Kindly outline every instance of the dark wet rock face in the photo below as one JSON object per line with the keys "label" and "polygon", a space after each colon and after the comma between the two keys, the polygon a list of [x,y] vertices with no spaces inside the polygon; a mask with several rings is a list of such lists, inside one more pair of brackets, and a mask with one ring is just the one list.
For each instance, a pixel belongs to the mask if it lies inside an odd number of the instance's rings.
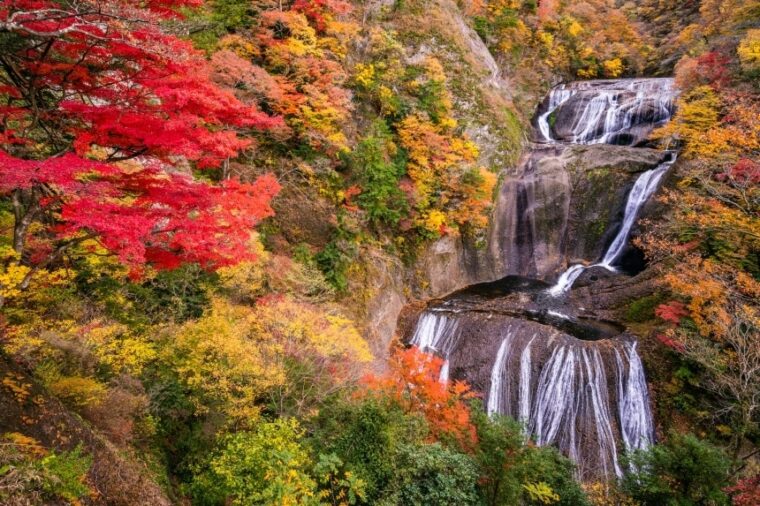
{"label": "dark wet rock face", "polygon": [[407,342],[445,358],[440,380],[463,379],[483,395],[487,412],[507,414],[524,423],[526,433],[539,444],[556,446],[576,463],[578,478],[587,481],[620,477],[624,472],[620,453],[647,447],[655,441],[645,376],[635,340],[615,318],[618,310],[648,282],[644,256],[628,244],[637,219],[646,213],[647,203],[675,161],[675,154],[641,147],[649,133],[672,116],[675,93],[671,79],[638,79],[573,83],[555,88],[543,103],[535,118],[537,143],[512,173],[507,173],[497,201],[488,249],[473,265],[497,281],[478,284],[405,312],[400,326]]}
{"label": "dark wet rock face", "polygon": [[497,201],[491,233],[489,251],[495,276],[519,275],[545,279],[554,276],[569,264],[584,259],[595,259],[601,256],[606,245],[614,237],[615,227],[622,220],[627,196],[639,175],[658,166],[663,159],[663,153],[657,150],[604,145],[582,146],[557,145],[533,150],[521,164],[516,174],[505,179]]}
{"label": "dark wet rock face", "polygon": [[620,450],[642,448],[652,443],[654,437],[645,379],[633,337],[623,334],[615,325],[581,319],[551,310],[533,310],[519,306],[515,301],[507,301],[499,311],[499,303],[484,304],[473,310],[454,298],[421,314],[409,342],[446,357],[442,380],[453,378],[463,379],[483,394],[488,412],[506,414],[521,421],[537,443],[555,445],[578,464],[577,474],[580,479],[587,480],[621,475]]}

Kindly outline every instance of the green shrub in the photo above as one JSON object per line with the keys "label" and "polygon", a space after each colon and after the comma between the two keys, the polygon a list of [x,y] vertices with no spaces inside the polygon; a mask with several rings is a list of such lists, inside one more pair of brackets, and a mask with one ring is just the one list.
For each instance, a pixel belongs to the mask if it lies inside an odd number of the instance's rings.
{"label": "green shrub", "polygon": [[57,452],[47,452],[33,439],[17,434],[6,435],[0,449],[0,504],[37,505],[58,503],[62,500],[73,504],[91,492],[84,479],[92,463],[92,457],[84,454],[80,446],[71,451]]}
{"label": "green shrub", "polygon": [[672,433],[666,442],[635,453],[624,460],[631,471],[624,478],[623,489],[630,496],[644,506],[693,506],[702,505],[718,506],[730,504],[729,498],[723,490],[728,484],[730,461],[720,449],[691,435],[687,435]]}
{"label": "green shrub", "polygon": [[493,506],[520,504],[541,504],[541,498],[557,496],[551,504],[581,506],[589,504],[583,492],[573,476],[574,464],[552,447],[538,447],[526,444],[526,439],[520,424],[510,418],[501,416],[488,416],[478,405],[473,408],[473,420],[477,429],[478,441],[475,456],[480,475],[480,494],[482,504]]}
{"label": "green shrub", "polygon": [[317,505],[316,483],[308,473],[310,460],[307,452],[300,442],[303,433],[295,419],[279,419],[273,422],[263,422],[253,431],[236,433],[224,439],[219,449],[212,457],[206,469],[198,474],[191,487],[196,504],[272,505],[283,504]]}
{"label": "green shrub", "polygon": [[358,402],[336,401],[326,403],[315,422],[311,441],[316,453],[335,454],[344,463],[346,467],[366,484],[366,504],[376,504],[393,492],[393,479],[400,472],[397,461],[399,449],[402,445],[422,441],[428,435],[423,421],[406,415],[392,404],[374,400],[365,400]]}
{"label": "green shrub", "polygon": [[640,323],[652,320],[656,317],[654,312],[657,306],[664,302],[665,298],[664,294],[660,293],[650,295],[642,297],[631,302],[626,311],[625,317],[627,321],[632,322]]}
{"label": "green shrub", "polygon": [[92,463],[92,457],[83,454],[80,446],[71,451],[58,453],[53,452],[44,457],[37,463],[37,467],[41,470],[44,477],[42,487],[47,496],[61,498],[70,501],[74,501],[88,494],[90,490],[83,480]]}
{"label": "green shrub", "polygon": [[468,456],[443,447],[439,444],[426,444],[404,445],[399,449],[397,464],[393,482],[392,503],[408,506],[442,506],[455,505],[464,506],[477,504],[478,498],[476,491],[476,485],[478,477],[476,467]]}
{"label": "green shrub", "polygon": [[371,127],[370,134],[365,137],[348,157],[348,163],[359,182],[362,192],[357,199],[358,203],[367,213],[368,217],[375,225],[382,224],[395,226],[408,211],[403,192],[398,188],[399,181],[405,172],[405,165],[402,152],[390,153],[392,144],[392,136],[386,123],[382,120],[376,120]]}

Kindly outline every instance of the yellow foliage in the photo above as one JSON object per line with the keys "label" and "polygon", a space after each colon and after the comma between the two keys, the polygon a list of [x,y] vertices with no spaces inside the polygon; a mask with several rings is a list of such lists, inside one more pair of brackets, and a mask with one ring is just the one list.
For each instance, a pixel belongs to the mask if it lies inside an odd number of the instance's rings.
{"label": "yellow foliage", "polygon": [[688,309],[701,335],[705,337],[712,335],[720,335],[721,329],[727,326],[731,317],[726,310],[728,291],[727,286],[721,281],[720,272],[724,269],[714,261],[690,257],[687,264],[675,271],[668,273],[665,277],[665,281],[674,292],[689,297]]}
{"label": "yellow foliage", "polygon": [[554,43],[554,38],[552,34],[548,32],[544,31],[539,31],[537,34],[538,39],[543,45],[547,50],[552,48]]}
{"label": "yellow foliage", "polygon": [[582,486],[583,489],[590,502],[594,506],[639,506],[636,501],[626,496],[616,488],[608,483],[601,482],[583,483]]}
{"label": "yellow foliage", "polygon": [[559,502],[560,496],[552,490],[552,489],[546,482],[538,482],[532,483],[523,484],[523,487],[526,491],[531,501],[540,503],[546,505],[550,505]]}
{"label": "yellow foliage", "polygon": [[99,360],[101,364],[106,365],[116,374],[125,373],[137,376],[141,374],[145,366],[156,359],[158,354],[153,343],[149,342],[143,338],[131,335],[128,327],[120,324],[111,324],[97,325],[90,324],[90,331],[86,333],[88,345]]}
{"label": "yellow foliage", "polygon": [[577,71],[577,76],[582,79],[589,79],[597,77],[597,69],[594,67],[590,67],[586,68],[582,68]]}
{"label": "yellow foliage", "polygon": [[401,145],[408,150],[409,161],[407,167],[407,172],[414,182],[418,209],[425,210],[431,205],[434,191],[447,176],[447,172],[461,163],[474,161],[477,157],[477,148],[471,141],[461,138],[447,136],[442,130],[440,126],[435,124],[419,115],[409,115],[398,126],[398,133]]}
{"label": "yellow foliage", "polygon": [[47,455],[48,451],[35,438],[16,432],[12,432],[3,434],[3,438],[13,444],[22,452],[38,458]]}
{"label": "yellow foliage", "polygon": [[444,69],[442,65],[438,59],[428,55],[425,59],[423,67],[424,67],[426,77],[432,81],[443,83],[445,83],[447,79]]}
{"label": "yellow foliage", "polygon": [[700,86],[688,92],[679,102],[679,122],[683,128],[696,131],[705,131],[714,126],[718,119],[721,102],[719,97],[710,86]]}
{"label": "yellow foliage", "polygon": [[760,70],[760,29],[750,29],[745,36],[737,48],[737,52],[743,69],[747,71],[751,71]]}
{"label": "yellow foliage", "polygon": [[286,297],[278,300],[257,305],[255,312],[255,320],[252,327],[253,332],[261,336],[267,336],[277,342],[278,348],[293,353],[315,353],[327,358],[338,359],[347,363],[367,363],[373,358],[368,346],[350,320],[337,314],[325,313],[323,309],[304,303],[300,303]]}
{"label": "yellow foliage", "polygon": [[186,386],[195,392],[196,409],[201,415],[215,405],[234,420],[251,423],[258,417],[259,410],[257,402],[267,389],[283,383],[285,379],[284,371],[271,358],[281,352],[276,343],[269,341],[266,336],[259,336],[250,331],[255,322],[255,314],[249,308],[234,305],[222,299],[214,299],[209,310],[201,319],[185,324],[171,337],[172,345],[166,348],[166,360],[174,363],[175,369]]}
{"label": "yellow foliage", "polygon": [[[673,120],[663,127],[656,130],[653,134],[654,138],[663,139],[674,137],[682,140],[686,143],[685,154],[691,156],[698,154],[705,154],[711,149],[707,142],[700,142],[706,133],[717,124],[720,115],[721,99],[710,86],[699,86],[684,94],[678,101],[678,111]],[[721,140],[713,134],[713,142]]]}
{"label": "yellow foliage", "polygon": [[65,281],[66,274],[64,270],[52,270],[43,269],[38,271],[30,280],[28,290],[21,287],[27,276],[33,269],[19,263],[19,256],[9,245],[0,245],[0,300],[6,303],[13,299],[18,299],[22,297],[26,300],[36,296],[34,292],[43,287],[61,284]]}
{"label": "yellow foliage", "polygon": [[438,210],[433,209],[428,212],[421,220],[421,224],[424,229],[435,234],[439,234],[442,228],[446,224],[447,220],[446,215],[442,212]]}
{"label": "yellow foliage", "polygon": [[354,79],[356,83],[363,87],[368,89],[372,87],[375,82],[376,72],[375,65],[371,63],[364,65],[366,64],[358,63],[355,69]]}
{"label": "yellow foliage", "polygon": [[314,378],[312,395],[317,396],[320,382],[336,384],[351,379],[352,375],[358,375],[358,365],[372,360],[369,348],[350,320],[317,306],[295,301],[286,297],[274,297],[260,302],[254,307],[236,305],[225,299],[213,299],[210,310],[199,320],[185,324],[169,337],[164,359],[172,363],[182,382],[195,393],[196,409],[199,415],[213,410],[239,426],[250,426],[258,416],[261,399],[269,395],[279,395],[291,388],[298,389],[301,385],[292,385],[287,376],[290,361],[317,361],[323,364],[320,381]]}
{"label": "yellow foliage", "polygon": [[84,407],[96,405],[102,401],[105,395],[107,390],[105,386],[92,378],[79,376],[60,376],[46,385],[52,394],[61,399],[77,407]]}
{"label": "yellow foliage", "polygon": [[624,68],[622,60],[619,58],[615,58],[613,59],[604,61],[602,64],[603,70],[605,77],[614,78],[619,77],[623,72]]}
{"label": "yellow foliage", "polygon": [[577,37],[583,33],[584,29],[582,25],[576,20],[572,20],[567,28],[567,33],[572,37]]}
{"label": "yellow foliage", "polygon": [[482,167],[465,172],[455,186],[458,190],[451,197],[459,202],[453,217],[460,226],[468,224],[477,228],[485,228],[488,224],[488,216],[487,211],[492,203],[492,196],[498,180],[497,175]]}
{"label": "yellow foliage", "polygon": [[0,262],[2,262],[0,269],[0,299],[8,300],[20,296],[22,292],[20,285],[27,275],[31,270],[29,267],[17,264],[15,256],[8,254],[8,251],[15,253],[11,248],[4,246],[0,246]]}
{"label": "yellow foliage", "polygon": [[14,398],[21,403],[25,403],[31,392],[30,393],[31,384],[25,382],[23,376],[15,373],[7,373],[5,377],[2,380],[2,385],[7,389],[11,391]]}
{"label": "yellow foliage", "polygon": [[236,34],[232,34],[224,37],[217,44],[219,50],[228,50],[232,51],[242,58],[250,60],[259,56],[260,54],[259,48],[252,42],[246,38]]}
{"label": "yellow foliage", "polygon": [[359,31],[359,26],[355,23],[351,21],[340,21],[332,19],[327,21],[324,32],[325,36],[318,38],[318,46],[322,49],[329,51],[337,58],[342,60],[347,56],[349,44]]}

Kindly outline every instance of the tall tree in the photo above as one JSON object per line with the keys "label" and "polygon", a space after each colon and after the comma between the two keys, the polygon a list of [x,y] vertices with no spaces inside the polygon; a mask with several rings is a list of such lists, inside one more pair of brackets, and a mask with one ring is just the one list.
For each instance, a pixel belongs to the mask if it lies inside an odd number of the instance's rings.
{"label": "tall tree", "polygon": [[227,179],[216,185],[194,179],[190,170],[216,167],[250,145],[243,132],[277,126],[281,121],[239,101],[233,94],[213,82],[207,61],[190,43],[164,31],[161,23],[181,16],[180,10],[200,5],[200,0],[101,1],[41,0],[3,0],[0,4],[0,195],[10,197],[14,219],[12,248],[1,256],[7,275],[0,278],[0,297],[27,288],[36,273],[57,263],[76,246],[90,239],[139,273],[145,264],[167,269],[187,260],[211,267],[233,263],[250,255],[246,248],[253,225],[273,212],[268,203],[279,189],[272,176],[263,176],[251,184]]}

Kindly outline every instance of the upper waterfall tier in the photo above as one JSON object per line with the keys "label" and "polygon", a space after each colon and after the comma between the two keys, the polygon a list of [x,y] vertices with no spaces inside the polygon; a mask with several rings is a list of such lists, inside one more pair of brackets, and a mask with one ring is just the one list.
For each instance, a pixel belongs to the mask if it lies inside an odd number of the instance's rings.
{"label": "upper waterfall tier", "polygon": [[543,102],[536,117],[537,137],[540,142],[582,144],[610,144],[636,146],[644,142],[653,129],[669,120],[674,111],[677,92],[672,78],[649,78],[643,79],[599,80],[568,83],[555,87]]}

